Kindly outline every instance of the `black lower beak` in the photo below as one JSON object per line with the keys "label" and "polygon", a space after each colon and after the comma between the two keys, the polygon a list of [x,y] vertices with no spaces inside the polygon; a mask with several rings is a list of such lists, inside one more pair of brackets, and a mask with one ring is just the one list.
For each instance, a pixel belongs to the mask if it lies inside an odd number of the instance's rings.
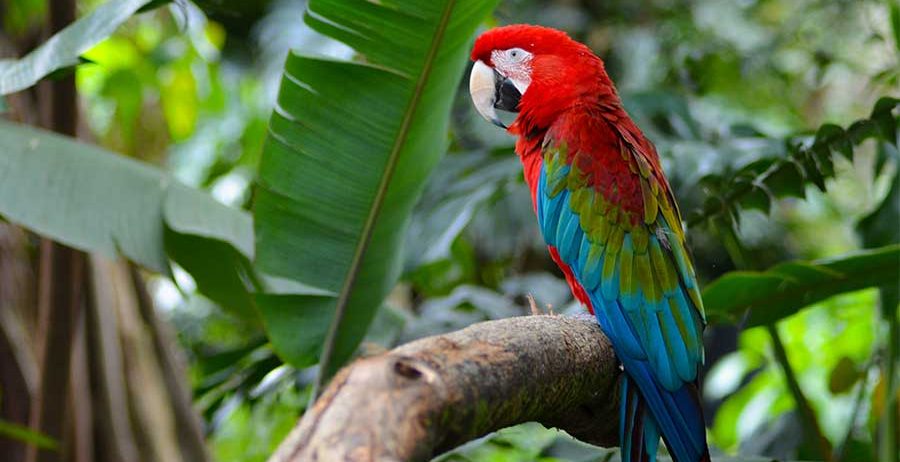
{"label": "black lower beak", "polygon": [[494,108],[514,113],[518,112],[518,108],[520,101],[522,95],[510,79],[501,75],[495,69],[494,73],[495,83]]}

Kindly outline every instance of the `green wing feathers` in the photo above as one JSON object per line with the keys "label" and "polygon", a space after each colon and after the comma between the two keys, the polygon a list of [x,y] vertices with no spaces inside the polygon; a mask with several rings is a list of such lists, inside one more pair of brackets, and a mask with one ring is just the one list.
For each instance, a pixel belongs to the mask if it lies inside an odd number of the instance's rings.
{"label": "green wing feathers", "polygon": [[607,334],[617,337],[626,353],[640,359],[647,357],[664,387],[673,390],[697,378],[697,367],[703,360],[702,333],[705,320],[699,291],[690,257],[686,249],[679,213],[658,165],[620,137],[612,142],[589,144],[571,136],[557,140],[550,137],[544,146],[542,171],[538,186],[538,216],[546,242],[557,249],[562,260],[570,267],[588,295],[593,309],[608,318]]}

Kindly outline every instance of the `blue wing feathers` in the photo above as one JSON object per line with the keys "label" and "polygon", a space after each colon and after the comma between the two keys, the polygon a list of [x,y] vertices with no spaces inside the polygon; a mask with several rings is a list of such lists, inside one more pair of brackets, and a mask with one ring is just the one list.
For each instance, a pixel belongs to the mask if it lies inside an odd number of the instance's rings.
{"label": "blue wing feathers", "polygon": [[561,209],[559,223],[557,233],[557,248],[563,261],[574,261],[579,257],[577,253],[580,247],[582,241],[583,233],[581,230],[578,216],[572,212],[569,206],[569,200],[570,194],[566,194],[564,205]]}
{"label": "blue wing feathers", "polygon": [[[570,206],[572,191],[559,187],[570,167],[557,167],[551,179],[543,165],[537,187],[536,208],[540,227],[547,244],[556,247],[561,260],[567,264],[586,292],[599,322],[612,343],[625,369],[620,416],[620,432],[623,460],[636,461],[654,461],[660,435],[665,441],[676,462],[695,462],[707,459],[705,426],[695,387],[698,366],[702,361],[701,314],[686,291],[695,290],[696,284],[686,251],[660,214],[661,237],[651,230],[643,258],[636,258],[633,238],[619,226],[600,221],[590,235],[584,231],[586,226],[595,226],[590,217],[581,217]],[[644,292],[636,274],[649,275],[656,286]]]}
{"label": "blue wing feathers", "polygon": [[689,382],[696,378],[696,367],[694,361],[690,360],[691,355],[688,352],[687,347],[678,330],[677,325],[670,310],[658,311],[657,316],[662,318],[659,323],[663,330],[664,339],[669,347],[672,354],[670,356],[681,382]]}
{"label": "blue wing feathers", "polygon": [[600,284],[604,247],[599,245],[593,244],[586,236],[582,241],[581,248],[579,254],[578,268],[583,277],[581,282],[586,291],[594,290]]}
{"label": "blue wing feathers", "polygon": [[682,382],[675,372],[669,357],[670,353],[667,348],[663,339],[661,328],[658,327],[658,321],[655,316],[647,314],[647,323],[649,327],[647,330],[650,340],[650,347],[648,353],[650,357],[650,363],[656,375],[663,387],[669,390],[676,390],[681,386]]}
{"label": "blue wing feathers", "polygon": [[607,316],[609,327],[601,325],[608,336],[615,337],[619,343],[622,351],[619,355],[627,355],[639,359],[644,359],[647,357],[644,349],[642,348],[637,335],[617,301],[600,301],[600,297],[596,297],[596,291],[590,294],[592,303],[604,303],[610,307],[603,307],[596,310],[598,313],[602,311],[605,314],[610,314]]}
{"label": "blue wing feathers", "polygon": [[608,274],[612,273],[612,277],[602,278],[600,286],[603,299],[608,300],[617,300],[619,293],[619,273],[616,269],[619,256],[612,245],[607,245],[603,260],[602,274]]}

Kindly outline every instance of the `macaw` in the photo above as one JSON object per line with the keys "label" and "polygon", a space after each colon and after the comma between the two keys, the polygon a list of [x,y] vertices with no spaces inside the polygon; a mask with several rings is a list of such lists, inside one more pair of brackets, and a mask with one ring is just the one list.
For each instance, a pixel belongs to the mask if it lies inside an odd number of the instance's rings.
{"label": "macaw", "polygon": [[[488,30],[477,38],[471,56],[470,97],[481,116],[517,137],[515,150],[521,161],[540,228],[553,260],[561,269],[575,297],[594,315],[611,343],[624,370],[620,391],[620,445],[623,461],[655,461],[660,435],[676,462],[710,461],[699,394],[699,370],[704,360],[702,336],[706,322],[703,306],[677,205],[654,147],[627,114],[601,60],[587,47],[558,30],[533,25],[511,25]],[[496,108],[517,114],[508,128],[498,117]]]}

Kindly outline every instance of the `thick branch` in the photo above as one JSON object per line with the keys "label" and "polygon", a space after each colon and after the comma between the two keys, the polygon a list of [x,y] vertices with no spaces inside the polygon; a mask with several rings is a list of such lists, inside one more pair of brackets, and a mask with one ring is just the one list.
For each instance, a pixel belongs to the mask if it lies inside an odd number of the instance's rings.
{"label": "thick branch", "polygon": [[323,394],[279,447],[271,462],[328,461],[413,461],[422,460],[495,430],[522,422],[535,421],[565,430],[579,439],[601,445],[615,445],[617,431],[617,382],[619,368],[612,348],[592,317],[528,316],[480,323],[456,332],[415,341],[378,356],[358,360],[338,373]]}

